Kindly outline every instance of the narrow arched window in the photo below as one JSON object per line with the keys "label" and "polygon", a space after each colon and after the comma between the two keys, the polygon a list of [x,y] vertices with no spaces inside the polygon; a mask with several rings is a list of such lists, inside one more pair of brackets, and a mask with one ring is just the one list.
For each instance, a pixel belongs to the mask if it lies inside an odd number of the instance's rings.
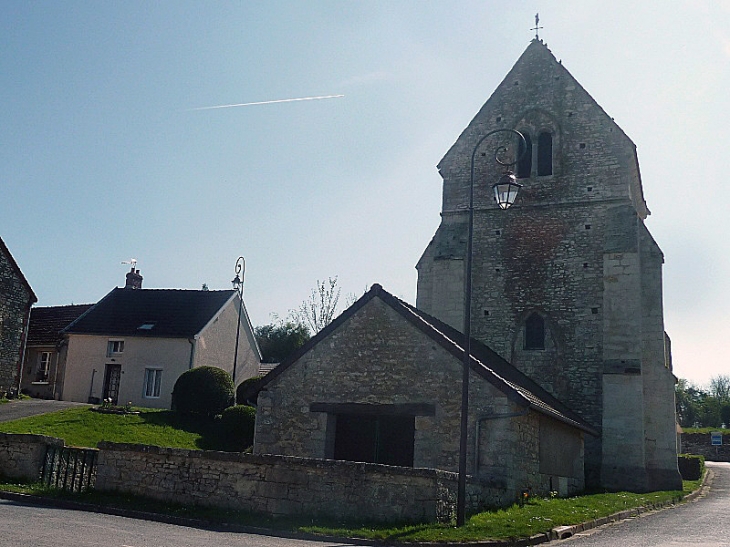
{"label": "narrow arched window", "polygon": [[524,348],[527,350],[545,350],[545,323],[543,317],[536,313],[532,313],[527,319],[525,323]]}
{"label": "narrow arched window", "polygon": [[517,165],[517,172],[516,174],[517,178],[528,178],[531,176],[532,162],[532,145],[530,135],[523,131],[523,135],[525,139],[524,144],[521,138],[518,142],[518,158],[520,158]]}
{"label": "narrow arched window", "polygon": [[541,132],[538,137],[537,166],[537,175],[540,176],[553,175],[552,164],[552,134],[549,132]]}

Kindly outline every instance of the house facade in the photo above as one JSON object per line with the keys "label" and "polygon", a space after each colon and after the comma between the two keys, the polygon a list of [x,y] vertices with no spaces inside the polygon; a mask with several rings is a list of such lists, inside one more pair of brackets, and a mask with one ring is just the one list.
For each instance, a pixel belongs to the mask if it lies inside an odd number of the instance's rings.
{"label": "house facade", "polygon": [[35,307],[31,309],[24,364],[21,376],[21,392],[36,398],[51,399],[58,399],[58,376],[60,359],[64,346],[64,338],[61,333],[63,329],[92,307],[93,304],[43,307]]}
{"label": "house facade", "polygon": [[[586,478],[588,486],[636,490],[674,489],[681,486],[676,457],[674,382],[663,323],[662,280],[663,254],[644,224],[649,212],[644,199],[636,149],[632,141],[559,62],[541,40],[534,40],[437,166],[444,183],[440,226],[418,263],[417,307],[460,330],[464,324],[464,271],[472,156],[480,139],[495,129],[519,130],[527,140],[519,144],[514,135],[497,134],[482,143],[476,153],[471,324],[473,336],[490,347],[574,411],[602,435],[585,439]],[[522,187],[512,208],[501,210],[491,197],[491,188],[504,169],[492,160],[494,151],[506,144],[525,152],[514,168]]]}
{"label": "house facade", "polygon": [[[460,404],[463,359],[462,334],[392,296],[376,284],[362,298],[248,391],[257,406],[254,454],[279,454],[312,458],[344,460],[410,467],[458,471]],[[598,434],[562,404],[489,349],[474,340],[470,394],[467,465],[472,489],[482,487],[489,493],[481,496],[489,504],[512,504],[522,490],[543,494],[556,490],[565,495],[583,489],[583,436]]]}
{"label": "house facade", "polygon": [[130,283],[129,275],[127,286],[114,289],[99,302],[62,331],[64,339],[58,375],[58,397],[63,400],[98,403],[108,398],[115,404],[170,409],[172,390],[177,379],[184,371],[201,366],[214,366],[233,373],[237,320],[241,319],[236,369],[236,383],[258,374],[260,355],[247,312],[236,291],[141,289],[141,283]]}
{"label": "house facade", "polygon": [[0,396],[17,394],[19,387],[21,366],[22,366],[31,306],[37,299],[31,287],[1,237],[0,239]]}

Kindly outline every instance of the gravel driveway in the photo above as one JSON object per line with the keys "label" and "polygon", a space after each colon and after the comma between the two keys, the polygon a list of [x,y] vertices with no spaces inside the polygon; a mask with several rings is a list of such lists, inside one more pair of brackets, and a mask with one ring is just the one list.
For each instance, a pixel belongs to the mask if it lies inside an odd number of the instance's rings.
{"label": "gravel driveway", "polygon": [[63,401],[34,399],[23,399],[21,400],[13,400],[5,404],[0,404],[0,422],[10,421],[25,417],[48,413],[67,408],[77,406],[91,406],[83,403]]}

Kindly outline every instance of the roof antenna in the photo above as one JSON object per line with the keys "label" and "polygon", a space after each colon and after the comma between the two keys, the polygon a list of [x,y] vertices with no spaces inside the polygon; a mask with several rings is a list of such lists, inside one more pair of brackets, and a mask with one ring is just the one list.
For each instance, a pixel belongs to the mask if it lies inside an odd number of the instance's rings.
{"label": "roof antenna", "polygon": [[135,258],[131,258],[130,260],[126,261],[122,261],[121,264],[128,264],[132,266],[132,269],[136,269],[137,259]]}
{"label": "roof antenna", "polygon": [[539,41],[539,35],[538,33],[540,29],[543,29],[543,27],[539,26],[539,13],[535,13],[535,27],[529,30],[534,30],[535,32],[535,39]]}

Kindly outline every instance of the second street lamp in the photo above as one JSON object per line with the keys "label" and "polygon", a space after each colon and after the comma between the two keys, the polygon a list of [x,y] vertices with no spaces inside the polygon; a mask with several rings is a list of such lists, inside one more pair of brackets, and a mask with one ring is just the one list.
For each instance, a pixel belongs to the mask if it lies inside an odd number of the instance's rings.
{"label": "second street lamp", "polygon": [[241,317],[243,306],[243,289],[245,270],[245,260],[243,256],[241,256],[236,260],[235,271],[235,277],[231,282],[234,290],[237,291],[239,298],[239,306],[237,320],[236,338],[234,355],[232,379],[235,387],[235,385],[240,332]]}
{"label": "second street lamp", "polygon": [[511,133],[517,136],[519,140],[518,150],[522,152],[513,162],[505,162],[500,159],[500,154],[507,151],[505,146],[499,146],[495,153],[495,162],[504,167],[505,171],[493,186],[494,198],[500,208],[506,210],[513,204],[522,185],[517,182],[515,176],[507,169],[518,162],[527,149],[525,137],[518,131],[511,129],[500,129],[490,131],[480,138],[475,145],[471,157],[470,183],[468,217],[468,232],[465,269],[464,336],[464,348],[462,378],[461,411],[458,478],[457,493],[457,526],[463,526],[465,521],[466,503],[466,470],[467,450],[469,377],[471,357],[471,303],[472,281],[472,256],[474,213],[475,160],[478,149],[487,138],[498,133]]}

